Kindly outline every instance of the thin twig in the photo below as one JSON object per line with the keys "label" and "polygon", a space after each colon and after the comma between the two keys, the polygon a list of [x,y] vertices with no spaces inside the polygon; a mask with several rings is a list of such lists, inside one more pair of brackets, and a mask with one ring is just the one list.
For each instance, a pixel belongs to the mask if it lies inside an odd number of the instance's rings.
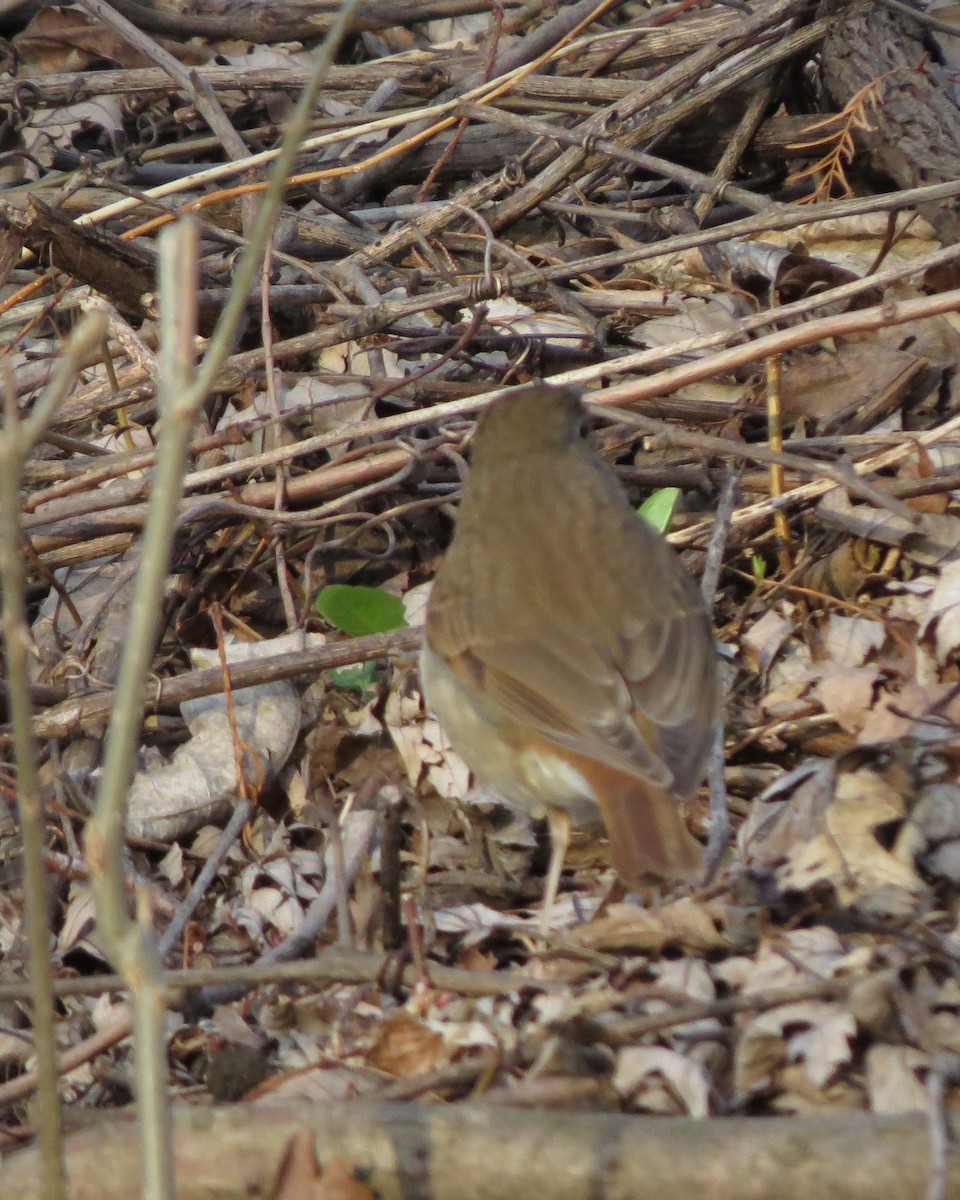
{"label": "thin twig", "polygon": [[[326,924],[337,903],[340,890],[334,871],[330,871],[319,894],[311,904],[300,926],[282,942],[264,953],[257,962],[266,965],[283,962],[302,956],[311,948],[317,936]],[[356,875],[367,856],[369,845],[376,831],[378,819],[376,811],[363,811],[350,814],[343,836],[344,881],[347,885]],[[237,998],[247,989],[241,987],[206,988],[200,993],[199,1002],[205,1005],[218,1005]]]}
{"label": "thin twig", "polygon": [[51,985],[52,971],[49,950],[50,933],[44,864],[45,822],[29,694],[28,656],[31,639],[25,594],[25,569],[21,554],[20,491],[24,461],[73,384],[84,356],[104,335],[107,326],[101,313],[86,316],[64,349],[50,385],[29,419],[21,422],[9,373],[3,382],[4,420],[0,436],[0,588],[2,592],[0,623],[5,650],[8,701],[13,721],[13,746],[23,846],[26,920],[34,1038],[40,1089],[40,1144],[43,1169],[43,1189],[46,1200],[63,1200],[67,1193],[62,1157],[58,1091],[58,1061]]}
{"label": "thin twig", "polygon": [[[708,886],[713,878],[730,838],[731,829],[726,790],[724,724],[722,717],[715,731],[708,759],[709,826],[704,868],[704,886]],[[735,502],[738,472],[728,467],[718,504],[701,580],[701,593],[708,610],[712,611]]]}
{"label": "thin twig", "polygon": [[213,850],[206,859],[189,891],[180,904],[175,915],[157,942],[157,955],[161,963],[177,943],[193,913],[206,896],[209,888],[222,864],[253,810],[252,801],[242,797],[237,803]]}
{"label": "thin twig", "polygon": [[193,368],[196,313],[197,227],[190,222],[165,231],[161,239],[161,384],[158,392],[164,424],[129,631],[118,682],[118,702],[111,713],[104,764],[95,813],[86,830],[86,845],[101,935],[119,969],[133,982],[132,997],[136,1029],[135,1058],[140,1119],[144,1195],[150,1200],[172,1200],[175,1193],[166,1073],[162,991],[157,981],[158,961],[145,935],[124,911],[121,857],[125,800],[142,717],[144,687],[152,656],[189,446],[195,417],[229,350],[291,167],[321,83],[353,3],[345,0],[288,127],[269,187],[234,277],[235,289],[225,307],[198,371]]}

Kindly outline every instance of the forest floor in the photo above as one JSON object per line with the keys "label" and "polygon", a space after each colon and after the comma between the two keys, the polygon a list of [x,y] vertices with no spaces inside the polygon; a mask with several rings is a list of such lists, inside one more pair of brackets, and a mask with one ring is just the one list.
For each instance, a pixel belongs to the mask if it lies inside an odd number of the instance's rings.
{"label": "forest floor", "polygon": [[[935,1132],[960,1096],[960,672],[960,407],[954,365],[960,355],[960,124],[950,89],[954,35],[884,6],[826,20],[798,0],[727,4],[416,5],[431,20],[405,22],[403,3],[363,4],[330,69],[257,285],[195,428],[129,813],[127,873],[140,887],[178,985],[169,1013],[169,1084],[176,1103],[468,1099],[526,1108],[703,1117],[919,1113]],[[214,333],[272,156],[329,18],[297,5],[202,14],[84,0],[72,7],[6,10],[0,311],[5,399],[29,414],[81,312],[97,308],[109,329],[23,466],[21,529],[31,630],[32,695],[46,799],[58,1025],[66,1111],[113,1108],[131,1101],[129,1017],[96,935],[83,841],[130,613],[157,445],[157,230],[187,211],[199,220],[198,346]],[[475,415],[502,389],[538,378],[580,384],[597,417],[597,442],[638,505],[651,499],[693,575],[714,571],[713,612],[725,677],[725,785],[732,837],[710,884],[621,896],[602,840],[574,842],[548,937],[537,931],[547,847],[544,827],[498,797],[478,793],[421,698],[415,655],[428,587],[449,539]],[[30,1136],[32,1076],[15,783],[7,724],[0,741],[0,1148]],[[689,827],[705,842],[710,826],[706,786],[690,807]],[[225,704],[220,658],[246,663]],[[944,1167],[933,1139],[931,1179]]]}

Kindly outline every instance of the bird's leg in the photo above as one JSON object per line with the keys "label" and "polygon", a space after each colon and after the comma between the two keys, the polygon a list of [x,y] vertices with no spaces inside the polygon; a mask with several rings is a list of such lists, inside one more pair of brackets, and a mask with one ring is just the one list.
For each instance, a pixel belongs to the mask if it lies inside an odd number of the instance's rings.
{"label": "bird's leg", "polygon": [[551,807],[546,810],[551,847],[551,851],[540,917],[540,933],[545,936],[549,931],[550,919],[556,898],[561,874],[571,835],[571,818],[567,809]]}

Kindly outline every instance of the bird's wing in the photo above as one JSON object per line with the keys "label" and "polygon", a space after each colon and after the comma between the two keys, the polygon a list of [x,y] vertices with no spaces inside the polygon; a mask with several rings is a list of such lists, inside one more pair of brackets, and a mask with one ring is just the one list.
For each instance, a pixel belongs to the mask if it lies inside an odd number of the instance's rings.
{"label": "bird's wing", "polygon": [[[482,678],[484,696],[513,718],[530,725],[548,739],[619,770],[631,771],[684,797],[697,785],[718,714],[715,641],[696,585],[663,539],[638,519],[615,482],[602,473],[595,481],[597,492],[577,498],[596,512],[596,523],[582,522],[569,529],[548,522],[516,553],[482,573],[456,558],[456,542],[438,579],[428,610],[427,637],[433,647],[468,681]],[[569,562],[589,561],[592,553],[598,562],[591,576],[562,585]],[[490,521],[509,523],[509,504],[484,513]],[[491,625],[490,611],[510,614],[504,629]]]}
{"label": "bird's wing", "polygon": [[528,726],[548,740],[575,753],[642,776],[667,787],[673,779],[668,765],[651,749],[633,718],[634,702],[626,682],[608,656],[586,639],[537,638],[533,631],[524,637],[479,636],[469,614],[469,601],[452,602],[431,610],[427,628],[427,639],[456,675],[481,691],[485,701],[515,721]]}
{"label": "bird's wing", "polygon": [[[484,706],[538,734],[544,743],[556,747],[587,782],[602,811],[616,869],[628,886],[638,886],[649,873],[671,878],[694,879],[702,870],[700,848],[688,831],[675,801],[682,770],[657,751],[660,732],[635,708],[623,677],[587,645],[545,646],[524,641],[490,640],[454,647],[444,636],[443,608],[428,623],[428,638],[434,650],[442,652],[449,670],[481,694]],[[471,623],[461,615],[456,626],[463,632]],[[656,670],[651,675],[653,686],[659,681]]]}
{"label": "bird's wing", "polygon": [[660,754],[670,771],[677,795],[688,795],[697,785],[718,718],[719,692],[715,643],[705,614],[698,604],[694,607],[677,607],[669,614],[637,630],[618,656],[618,668],[633,702],[635,724],[649,724]]}

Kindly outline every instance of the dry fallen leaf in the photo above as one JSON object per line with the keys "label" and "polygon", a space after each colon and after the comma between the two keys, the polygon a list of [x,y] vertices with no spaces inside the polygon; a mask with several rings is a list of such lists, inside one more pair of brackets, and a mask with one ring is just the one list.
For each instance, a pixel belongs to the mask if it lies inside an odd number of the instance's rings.
{"label": "dry fallen leaf", "polygon": [[879,1113],[927,1112],[929,1107],[928,1094],[919,1077],[921,1073],[929,1069],[929,1055],[911,1046],[877,1044],[869,1047],[866,1056],[866,1083],[871,1111]]}
{"label": "dry fallen leaf", "polygon": [[724,907],[698,902],[688,896],[674,902],[653,910],[626,904],[612,905],[602,917],[573,929],[567,936],[571,943],[604,951],[643,950],[660,951],[667,945],[677,945],[696,952],[727,947],[729,942],[722,931]]}
{"label": "dry fallen leaf", "polygon": [[405,1010],[398,1010],[389,1016],[382,1026],[367,1058],[369,1064],[391,1075],[399,1077],[421,1074],[433,1069],[449,1059],[449,1053],[442,1035]]}
{"label": "dry fallen leaf", "polygon": [[879,837],[882,828],[903,822],[908,815],[903,793],[870,765],[853,770],[832,770],[829,765],[802,782],[791,799],[770,816],[761,804],[745,848],[752,860],[775,867],[778,886],[784,891],[809,892],[824,884],[832,887],[840,904],[853,905],[878,915],[911,912],[928,899],[928,890],[916,871],[911,847],[889,848]]}
{"label": "dry fallen leaf", "polygon": [[618,1055],[613,1081],[615,1089],[634,1111],[644,1111],[698,1117],[708,1117],[710,1109],[710,1079],[701,1065],[679,1053],[659,1046],[628,1047]]}
{"label": "dry fallen leaf", "polygon": [[320,1169],[316,1160],[313,1136],[306,1130],[301,1130],[292,1136],[287,1144],[282,1162],[269,1194],[269,1200],[375,1200],[375,1195],[369,1185],[357,1179],[350,1164],[340,1159],[331,1159]]}

